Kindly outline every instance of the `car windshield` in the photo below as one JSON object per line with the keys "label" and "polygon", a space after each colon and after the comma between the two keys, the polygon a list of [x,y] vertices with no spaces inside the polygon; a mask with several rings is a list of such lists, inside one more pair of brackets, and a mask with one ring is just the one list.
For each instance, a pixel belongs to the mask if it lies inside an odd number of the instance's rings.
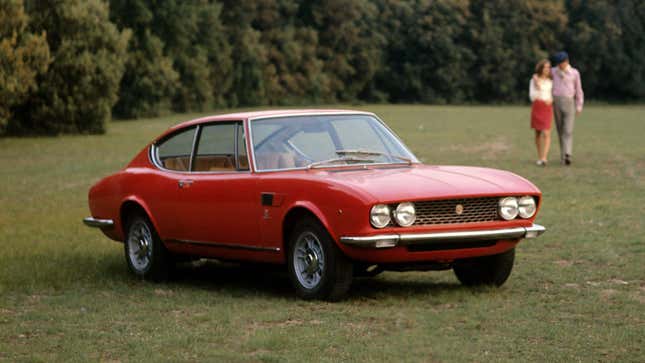
{"label": "car windshield", "polygon": [[316,115],[262,119],[251,121],[251,130],[255,160],[257,170],[278,170],[283,169],[328,167],[355,164],[385,164],[402,163],[407,164],[419,162],[387,127],[374,117],[369,115]]}

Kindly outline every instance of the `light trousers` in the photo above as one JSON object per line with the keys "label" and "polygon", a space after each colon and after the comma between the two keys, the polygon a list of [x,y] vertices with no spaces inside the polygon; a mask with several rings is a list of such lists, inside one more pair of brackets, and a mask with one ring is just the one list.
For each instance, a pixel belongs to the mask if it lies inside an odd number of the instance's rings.
{"label": "light trousers", "polygon": [[558,96],[554,96],[554,117],[559,139],[561,160],[564,161],[566,155],[572,156],[573,142],[573,134],[576,112],[575,103],[574,98]]}

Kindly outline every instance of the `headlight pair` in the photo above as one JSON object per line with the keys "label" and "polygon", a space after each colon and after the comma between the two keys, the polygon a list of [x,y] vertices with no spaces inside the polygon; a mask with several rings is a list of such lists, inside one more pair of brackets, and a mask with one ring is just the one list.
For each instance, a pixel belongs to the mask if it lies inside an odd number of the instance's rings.
{"label": "headlight pair", "polygon": [[372,225],[376,228],[383,228],[389,224],[393,217],[395,221],[399,226],[406,227],[410,226],[416,221],[416,214],[414,204],[409,202],[404,202],[399,204],[398,204],[395,210],[391,211],[389,206],[384,204],[378,204],[373,206],[370,212],[370,220]]}
{"label": "headlight pair", "polygon": [[525,219],[530,218],[536,213],[536,206],[535,199],[530,196],[523,196],[519,198],[513,197],[508,197],[500,199],[498,209],[499,214],[503,219],[508,220],[514,219],[518,216]]}

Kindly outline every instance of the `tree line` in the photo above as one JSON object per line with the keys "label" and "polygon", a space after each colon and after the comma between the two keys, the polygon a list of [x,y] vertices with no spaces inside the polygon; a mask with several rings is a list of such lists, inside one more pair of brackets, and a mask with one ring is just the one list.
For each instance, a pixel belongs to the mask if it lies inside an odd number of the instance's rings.
{"label": "tree line", "polygon": [[153,116],[168,110],[179,112],[207,110],[218,107],[269,105],[295,105],[343,102],[442,103],[526,103],[528,82],[536,62],[557,50],[567,49],[573,64],[581,71],[586,98],[610,101],[642,101],[645,97],[645,2],[636,0],[247,0],[0,0],[0,134],[103,133],[110,118],[133,118]]}

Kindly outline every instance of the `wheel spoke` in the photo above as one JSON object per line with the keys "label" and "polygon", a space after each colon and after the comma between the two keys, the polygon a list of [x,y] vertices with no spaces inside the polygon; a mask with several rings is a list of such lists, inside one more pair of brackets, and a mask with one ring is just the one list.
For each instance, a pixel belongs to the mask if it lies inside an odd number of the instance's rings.
{"label": "wheel spoke", "polygon": [[150,229],[144,222],[138,221],[130,227],[130,232],[127,241],[128,253],[131,264],[137,271],[143,271],[147,268],[151,261],[153,241]]}
{"label": "wheel spoke", "polygon": [[296,240],[294,248],[293,259],[294,271],[298,280],[303,287],[311,289],[316,287],[320,282],[324,273],[325,263],[324,258],[324,254],[321,243],[317,236],[311,232],[305,232]]}

